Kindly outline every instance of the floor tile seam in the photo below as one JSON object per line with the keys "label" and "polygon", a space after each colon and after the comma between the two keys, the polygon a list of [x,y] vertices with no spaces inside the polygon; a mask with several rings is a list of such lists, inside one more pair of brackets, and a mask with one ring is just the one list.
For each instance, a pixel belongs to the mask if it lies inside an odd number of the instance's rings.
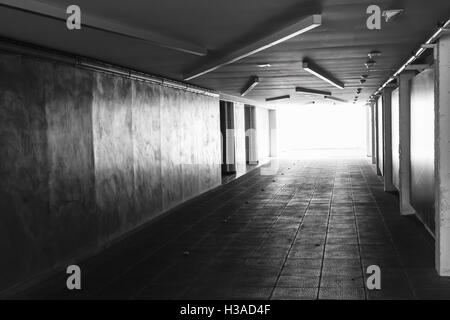
{"label": "floor tile seam", "polygon": [[308,209],[310,205],[313,194],[312,194],[308,202],[308,204],[304,211],[304,215],[302,217],[298,228],[297,229],[295,234],[288,251],[283,262],[282,266],[278,275],[274,286],[271,292],[269,299],[271,299],[278,283],[283,270],[284,269],[290,253],[294,244],[296,239],[297,239],[298,235],[303,224],[305,218],[308,214]]}
{"label": "floor tile seam", "polygon": [[[403,273],[407,280],[409,288],[412,294],[414,299],[417,299],[417,295],[413,286],[412,287],[412,282],[405,269],[405,265],[404,265],[394,240],[392,234],[389,229],[388,230],[387,224],[383,216],[380,211],[379,204],[378,206],[378,201],[377,202],[375,198],[375,201],[378,215],[383,223],[386,231],[388,233],[392,246],[393,246],[400,264]],[[369,188],[372,194],[373,194],[372,186],[371,188],[369,184]],[[366,174],[364,174],[364,177],[367,183],[367,181]]]}
{"label": "floor tile seam", "polygon": [[[330,199],[330,201],[328,210],[327,221],[327,227],[325,235],[324,246],[322,254],[322,258],[320,271],[319,278],[319,289],[317,295],[317,299],[319,299],[320,295],[320,289],[322,284],[322,280],[324,264],[326,249],[326,244],[327,244],[329,228],[331,216],[331,212],[332,204]],[[335,178],[336,176],[336,165],[334,168],[333,178],[332,197],[334,193]]]}

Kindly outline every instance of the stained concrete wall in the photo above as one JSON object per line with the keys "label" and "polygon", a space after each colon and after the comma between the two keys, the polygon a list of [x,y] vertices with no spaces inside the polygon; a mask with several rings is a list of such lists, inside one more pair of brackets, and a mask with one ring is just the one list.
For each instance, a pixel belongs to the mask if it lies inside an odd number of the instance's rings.
{"label": "stained concrete wall", "polygon": [[78,69],[74,67],[12,55],[0,54],[0,251],[2,255],[0,266],[0,291],[59,266],[78,256],[96,252],[99,248],[178,204],[220,184],[221,178],[219,102],[216,98],[104,74]]}
{"label": "stained concrete wall", "polygon": [[434,88],[435,72],[433,68],[422,72],[411,80],[411,203],[424,224],[433,232],[435,224],[434,198],[435,194],[434,147],[434,136],[435,132],[434,121]]}

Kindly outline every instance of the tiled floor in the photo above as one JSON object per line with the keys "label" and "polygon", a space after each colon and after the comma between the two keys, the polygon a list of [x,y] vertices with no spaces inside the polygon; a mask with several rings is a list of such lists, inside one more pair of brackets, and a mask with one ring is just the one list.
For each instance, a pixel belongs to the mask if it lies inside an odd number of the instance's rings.
{"label": "tiled floor", "polygon": [[[281,162],[280,170],[274,175],[261,175],[258,169],[175,210],[171,214],[147,227],[99,255],[80,264],[83,274],[82,290],[75,292],[66,290],[64,272],[41,285],[19,295],[20,298],[209,299],[399,299],[450,298],[450,279],[438,277],[434,269],[433,240],[414,217],[405,218],[399,215],[397,197],[383,192],[381,182],[365,159],[327,161],[307,159]],[[373,291],[365,287],[366,267],[374,264],[381,268],[382,289]]]}

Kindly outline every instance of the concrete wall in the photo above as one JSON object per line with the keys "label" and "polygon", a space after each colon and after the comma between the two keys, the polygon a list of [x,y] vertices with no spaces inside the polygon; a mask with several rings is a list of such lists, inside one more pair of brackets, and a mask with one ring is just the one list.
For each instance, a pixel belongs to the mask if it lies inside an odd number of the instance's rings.
{"label": "concrete wall", "polygon": [[422,72],[411,80],[411,203],[424,224],[432,231],[434,231],[435,220],[434,213],[434,195],[435,183],[434,160],[434,88],[435,73],[433,68]]}
{"label": "concrete wall", "polygon": [[87,71],[64,65],[11,55],[0,54],[0,251],[2,255],[0,266],[0,291],[65,263],[75,257],[95,252],[105,244],[180,203],[220,184],[221,178],[219,102],[216,98],[104,74]]}
{"label": "concrete wall", "polygon": [[399,166],[400,158],[400,152],[399,137],[400,129],[399,106],[399,90],[398,88],[392,91],[391,100],[391,124],[392,128],[391,132],[392,142],[392,165],[393,185],[398,191],[400,187],[400,179],[399,172],[400,164]]}

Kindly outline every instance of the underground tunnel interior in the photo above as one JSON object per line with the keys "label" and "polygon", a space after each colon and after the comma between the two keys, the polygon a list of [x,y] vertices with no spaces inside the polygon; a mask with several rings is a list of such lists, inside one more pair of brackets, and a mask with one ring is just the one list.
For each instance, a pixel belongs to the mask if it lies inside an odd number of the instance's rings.
{"label": "underground tunnel interior", "polygon": [[324,299],[450,299],[450,143],[450,97],[450,3],[445,0],[422,1],[290,0],[227,1],[137,0],[123,1],[0,0],[0,253],[0,297],[7,299]]}

